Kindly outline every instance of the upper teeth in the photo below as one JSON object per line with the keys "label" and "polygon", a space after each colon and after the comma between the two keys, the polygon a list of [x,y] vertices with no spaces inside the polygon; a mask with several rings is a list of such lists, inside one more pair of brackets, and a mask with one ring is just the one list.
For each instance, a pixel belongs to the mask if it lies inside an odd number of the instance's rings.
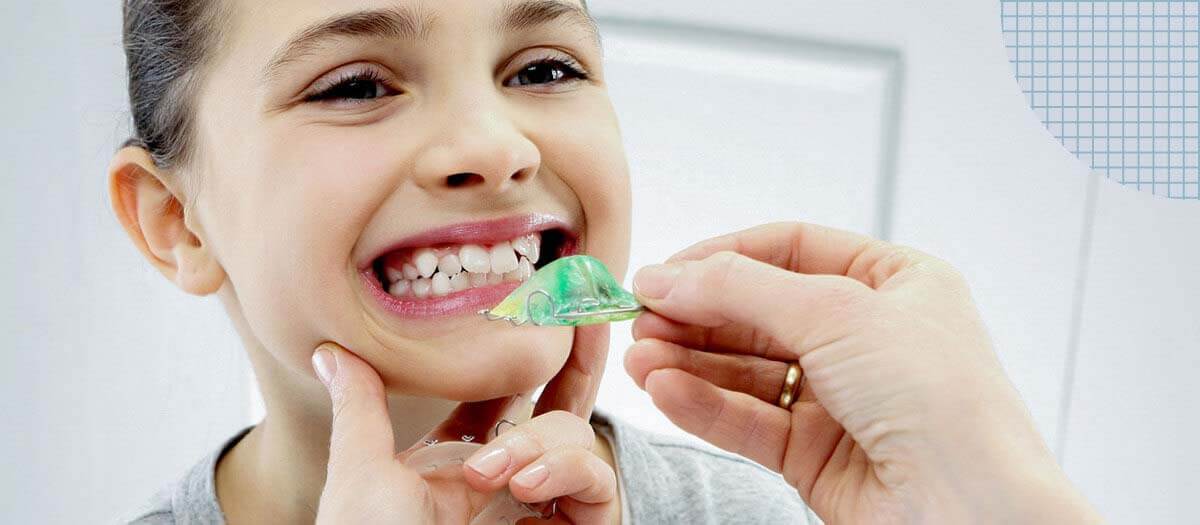
{"label": "upper teeth", "polygon": [[424,248],[413,251],[410,257],[391,257],[385,260],[385,287],[391,295],[401,297],[410,295],[419,298],[444,295],[474,287],[493,285],[505,281],[521,282],[528,279],[533,273],[533,266],[540,258],[540,234],[534,233],[487,247],[473,244],[438,249]]}
{"label": "upper teeth", "polygon": [[503,242],[493,246],[490,250],[491,262],[491,271],[495,273],[502,274],[516,270],[518,266],[518,262],[517,255],[509,242]]}
{"label": "upper teeth", "polygon": [[430,278],[437,269],[439,262],[439,257],[432,249],[424,248],[415,252],[413,261],[421,277]]}
{"label": "upper teeth", "polygon": [[529,259],[531,263],[536,263],[540,255],[540,236],[535,235],[523,236],[512,241],[512,246],[515,252],[525,256]]}

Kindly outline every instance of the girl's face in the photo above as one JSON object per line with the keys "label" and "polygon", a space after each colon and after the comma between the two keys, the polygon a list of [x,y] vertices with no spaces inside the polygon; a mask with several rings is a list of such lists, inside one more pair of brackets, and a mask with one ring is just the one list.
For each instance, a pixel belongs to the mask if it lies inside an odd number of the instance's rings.
{"label": "girl's face", "polygon": [[325,341],[337,341],[373,364],[393,393],[476,401],[529,390],[551,379],[571,349],[573,330],[514,326],[485,320],[476,312],[494,305],[534,268],[566,253],[589,253],[605,262],[621,278],[628,255],[630,205],[628,175],[616,120],[605,87],[598,36],[579,0],[342,0],[226,0],[230,22],[198,95],[196,187],[188,195],[194,227],[228,277],[221,295],[272,357],[296,373],[309,374],[312,348]]}

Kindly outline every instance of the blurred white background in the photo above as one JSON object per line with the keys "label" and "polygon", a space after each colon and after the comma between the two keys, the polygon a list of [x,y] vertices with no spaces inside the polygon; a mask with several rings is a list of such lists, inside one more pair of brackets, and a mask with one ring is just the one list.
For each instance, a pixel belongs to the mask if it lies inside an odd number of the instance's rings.
{"label": "blurred white background", "polygon": [[[612,95],[622,121],[635,184],[633,267],[656,261],[700,238],[770,220],[806,220],[867,232],[932,252],[955,263],[968,278],[1009,373],[1068,473],[1113,522],[1176,523],[1194,519],[1190,503],[1200,494],[1200,453],[1191,444],[1200,428],[1200,388],[1191,376],[1200,369],[1200,323],[1195,298],[1200,287],[1200,204],[1152,197],[1093,176],[1042,128],[1011,77],[995,3],[934,0],[915,10],[895,2],[759,0],[729,2],[592,0],[605,36]],[[236,430],[254,421],[260,410],[242,351],[217,303],[180,294],[142,261],[109,213],[103,168],[129,129],[120,38],[120,1],[0,3],[0,25],[8,45],[0,55],[4,164],[0,226],[5,253],[0,262],[0,326],[12,339],[2,362],[0,520],[6,523],[73,523],[117,520]],[[628,324],[619,325],[600,407],[648,428],[677,433],[623,373],[620,356],[628,341]]]}

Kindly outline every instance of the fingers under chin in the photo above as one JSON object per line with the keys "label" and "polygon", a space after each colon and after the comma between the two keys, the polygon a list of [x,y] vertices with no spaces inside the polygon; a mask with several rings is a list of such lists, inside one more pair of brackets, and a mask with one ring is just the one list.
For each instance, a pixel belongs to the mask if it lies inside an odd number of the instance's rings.
{"label": "fingers under chin", "polygon": [[464,474],[467,481],[475,490],[490,491],[498,489],[508,483],[514,475],[545,456],[550,451],[565,448],[589,448],[594,442],[594,432],[589,424],[577,416],[563,411],[556,411],[541,415],[509,430],[471,455],[464,464]]}
{"label": "fingers under chin", "polygon": [[597,504],[613,501],[616,494],[616,483],[615,474],[610,466],[589,450],[581,447],[564,447],[547,452],[537,461],[525,467],[514,476],[509,484],[510,491],[517,500],[529,503],[547,501],[557,498],[568,498],[582,503]]}
{"label": "fingers under chin", "polygon": [[567,360],[562,369],[544,388],[533,414],[538,415],[558,410],[572,413],[584,419],[590,418],[601,378],[602,378],[608,354],[610,329],[607,325],[595,325],[576,328],[573,346]]}
{"label": "fingers under chin", "polygon": [[394,452],[393,432],[387,406],[386,393],[377,372],[365,362],[345,349],[337,346],[326,346],[327,350],[334,361],[335,371],[329,387],[333,414],[331,426],[329,468],[330,476],[341,476],[343,471],[354,472],[358,465],[391,457]]}
{"label": "fingers under chin", "polygon": [[557,500],[557,514],[567,519],[553,523],[592,524],[613,523],[620,510],[619,503],[615,501],[596,504],[580,502],[569,498]]}

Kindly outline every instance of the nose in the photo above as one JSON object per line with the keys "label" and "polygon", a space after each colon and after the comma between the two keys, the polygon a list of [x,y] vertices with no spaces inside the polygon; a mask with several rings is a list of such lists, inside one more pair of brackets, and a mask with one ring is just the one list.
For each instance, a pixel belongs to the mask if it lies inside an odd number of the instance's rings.
{"label": "nose", "polygon": [[453,115],[418,156],[415,166],[416,183],[428,191],[461,191],[469,189],[498,193],[508,191],[533,179],[541,165],[540,152],[536,146],[500,108],[486,108],[477,105],[442,114]]}

